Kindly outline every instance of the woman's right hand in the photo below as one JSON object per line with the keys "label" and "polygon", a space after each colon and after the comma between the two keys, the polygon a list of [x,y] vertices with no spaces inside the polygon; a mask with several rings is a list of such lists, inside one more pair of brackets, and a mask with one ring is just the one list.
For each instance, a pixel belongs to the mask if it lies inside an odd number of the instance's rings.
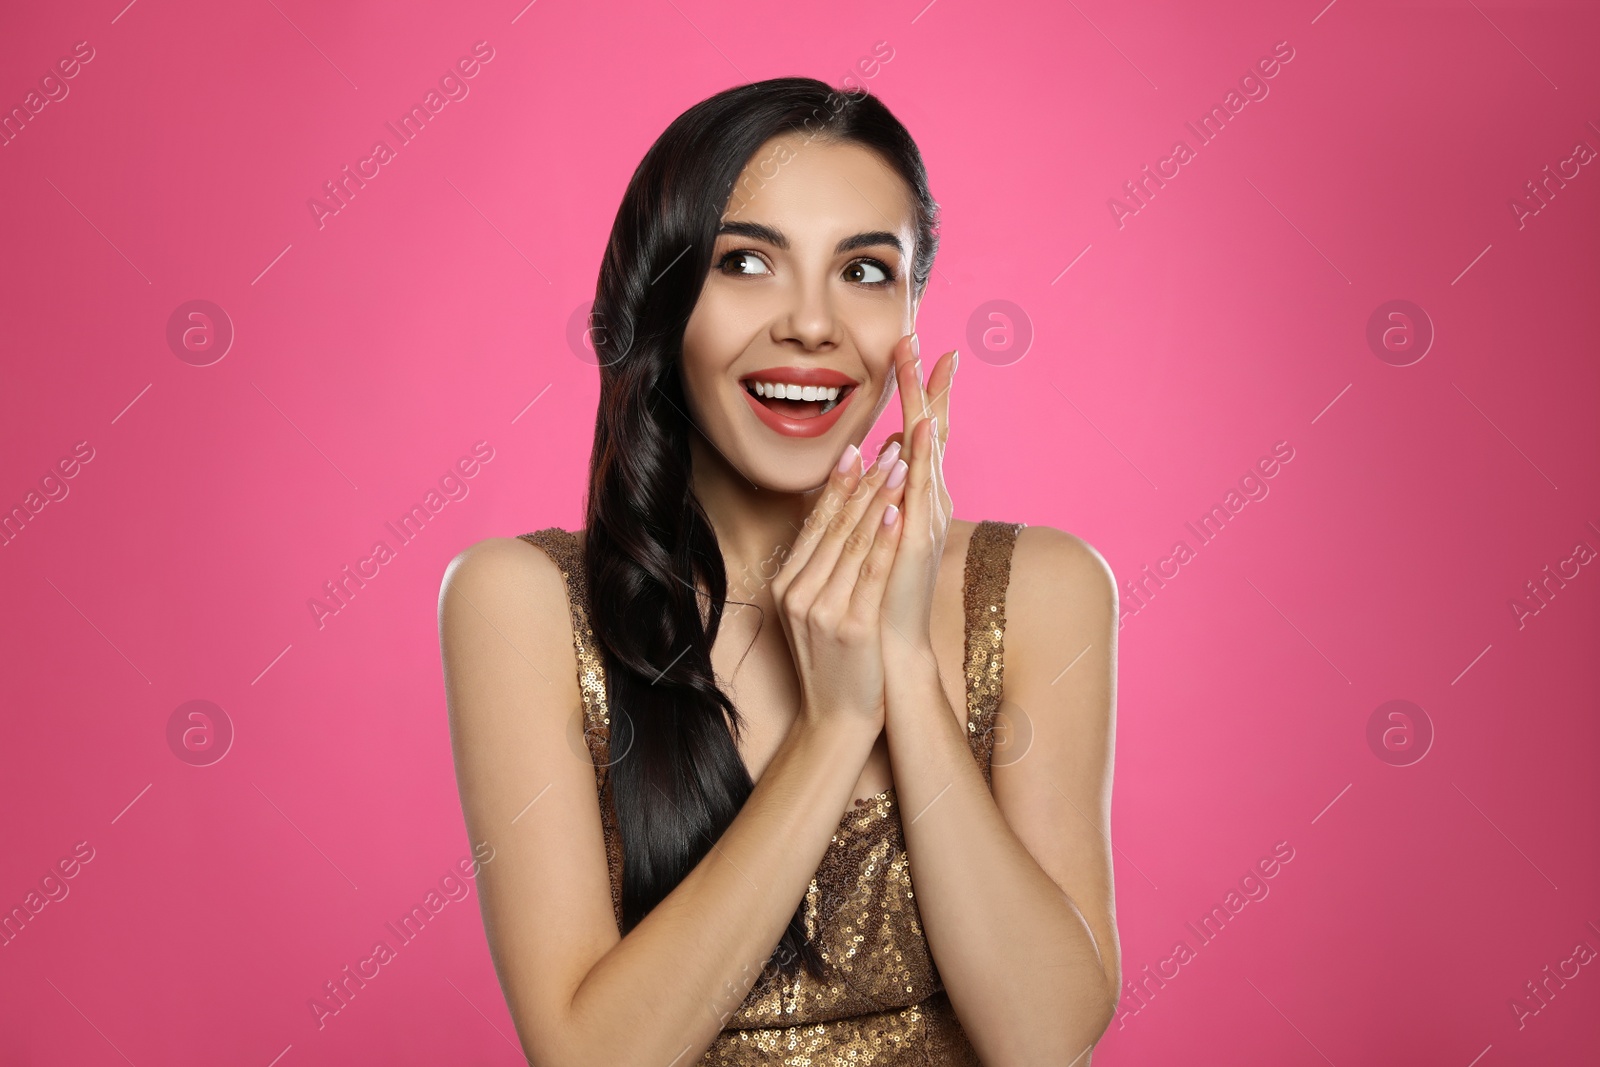
{"label": "woman's right hand", "polygon": [[883,728],[885,716],[884,673],[880,632],[880,603],[904,523],[899,508],[908,469],[896,443],[889,446],[870,470],[863,472],[855,445],[847,448],[773,582],[774,593],[801,685],[800,720],[810,725],[850,723],[868,728],[874,735]]}

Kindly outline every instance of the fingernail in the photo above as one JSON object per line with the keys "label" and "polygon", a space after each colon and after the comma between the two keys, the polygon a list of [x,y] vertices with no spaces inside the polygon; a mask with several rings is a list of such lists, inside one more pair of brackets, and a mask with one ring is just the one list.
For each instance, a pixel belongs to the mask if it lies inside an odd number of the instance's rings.
{"label": "fingernail", "polygon": [[907,475],[908,467],[904,460],[897,460],[893,468],[890,473],[886,483],[887,487],[891,489],[898,488],[904,481]]}
{"label": "fingernail", "polygon": [[896,441],[891,443],[879,458],[877,465],[878,470],[882,471],[887,469],[895,462],[899,455],[901,450],[900,442]]}
{"label": "fingernail", "polygon": [[891,526],[895,521],[899,512],[897,505],[889,504],[885,511],[883,521],[883,526]]}
{"label": "fingernail", "polygon": [[913,333],[911,336],[911,346],[914,358],[919,356],[919,340],[917,334]]}
{"label": "fingernail", "polygon": [[923,379],[923,368],[920,359],[914,359],[914,369],[919,382]]}
{"label": "fingernail", "polygon": [[958,368],[959,360],[959,350],[954,350],[952,354],[952,363],[951,368],[952,376]]}
{"label": "fingernail", "polygon": [[845,473],[854,464],[858,451],[857,447],[851,442],[843,452],[836,468],[836,473]]}

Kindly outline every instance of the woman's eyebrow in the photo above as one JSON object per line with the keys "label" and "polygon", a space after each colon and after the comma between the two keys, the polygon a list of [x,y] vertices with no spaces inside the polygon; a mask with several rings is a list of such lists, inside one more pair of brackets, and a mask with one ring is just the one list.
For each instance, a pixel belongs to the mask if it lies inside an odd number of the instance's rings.
{"label": "woman's eyebrow", "polygon": [[[722,223],[717,231],[718,235],[735,235],[762,241],[787,252],[790,247],[789,239],[779,230],[764,224],[745,221],[730,221]],[[839,241],[835,250],[836,254],[841,254],[865,247],[887,245],[904,255],[904,248],[898,236],[887,231],[869,231],[850,236]]]}

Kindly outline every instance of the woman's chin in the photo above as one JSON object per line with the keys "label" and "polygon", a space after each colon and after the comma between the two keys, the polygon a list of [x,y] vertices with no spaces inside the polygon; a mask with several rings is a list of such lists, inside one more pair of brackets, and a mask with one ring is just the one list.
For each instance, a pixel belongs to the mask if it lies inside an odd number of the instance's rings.
{"label": "woman's chin", "polygon": [[776,464],[761,464],[756,466],[756,472],[750,480],[765,493],[799,495],[816,491],[826,485],[831,473],[831,466],[827,464],[819,465],[814,472],[797,473],[792,466],[787,467]]}

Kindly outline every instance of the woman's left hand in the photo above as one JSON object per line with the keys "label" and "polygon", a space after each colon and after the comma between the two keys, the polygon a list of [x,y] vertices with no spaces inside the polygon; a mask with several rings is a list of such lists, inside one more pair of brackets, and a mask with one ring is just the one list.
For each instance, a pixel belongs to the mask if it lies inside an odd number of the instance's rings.
{"label": "woman's left hand", "polygon": [[949,427],[949,395],[958,356],[954,349],[938,359],[925,388],[912,334],[907,336],[895,346],[894,357],[897,386],[902,400],[903,430],[892,435],[885,444],[899,439],[909,469],[902,508],[904,526],[881,602],[882,642],[886,669],[892,678],[901,664],[914,668],[918,659],[934,665],[931,636],[931,615],[934,587],[953,511],[942,468]]}

